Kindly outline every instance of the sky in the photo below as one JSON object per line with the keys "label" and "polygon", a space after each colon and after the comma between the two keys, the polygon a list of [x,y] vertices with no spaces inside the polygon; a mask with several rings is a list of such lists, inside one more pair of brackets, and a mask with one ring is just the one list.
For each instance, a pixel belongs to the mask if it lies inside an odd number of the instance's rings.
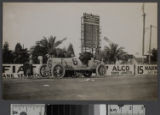
{"label": "sky", "polygon": [[[24,47],[29,49],[36,44],[34,42],[41,40],[43,36],[48,37],[52,35],[58,37],[55,39],[60,40],[67,37],[67,40],[60,45],[61,48],[65,47],[67,48],[70,43],[72,43],[76,54],[78,56],[81,50],[81,18],[85,12],[94,14],[100,16],[101,42],[102,49],[109,44],[104,40],[104,36],[110,39],[113,43],[117,43],[120,47],[124,47],[126,52],[133,55],[138,56],[142,55],[142,34],[143,28],[142,5],[144,3],[113,3],[109,2],[103,3],[58,3],[54,2],[48,3],[36,3],[32,2],[28,3],[9,2],[5,3],[4,1],[3,6],[3,42],[9,42],[9,47],[12,51],[14,49],[17,42],[18,42],[24,45]],[[149,48],[149,39],[150,33],[149,26],[152,25],[156,26],[152,30],[151,48],[157,48],[157,3],[151,2],[153,3],[145,3],[146,22],[145,47],[145,53],[147,53]]]}

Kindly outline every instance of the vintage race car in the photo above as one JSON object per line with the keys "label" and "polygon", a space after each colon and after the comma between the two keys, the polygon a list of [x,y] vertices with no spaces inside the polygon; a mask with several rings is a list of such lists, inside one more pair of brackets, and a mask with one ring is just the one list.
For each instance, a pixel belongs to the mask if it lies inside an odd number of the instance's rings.
{"label": "vintage race car", "polygon": [[100,61],[96,60],[93,59],[89,60],[88,64],[83,64],[79,58],[74,57],[72,58],[49,58],[46,65],[42,65],[40,68],[40,75],[43,77],[54,76],[52,77],[58,78],[62,78],[67,74],[72,75],[77,73],[81,73],[82,74],[86,77],[89,77],[93,74],[91,73],[96,73],[97,76],[104,76],[106,72],[106,68],[104,64]]}

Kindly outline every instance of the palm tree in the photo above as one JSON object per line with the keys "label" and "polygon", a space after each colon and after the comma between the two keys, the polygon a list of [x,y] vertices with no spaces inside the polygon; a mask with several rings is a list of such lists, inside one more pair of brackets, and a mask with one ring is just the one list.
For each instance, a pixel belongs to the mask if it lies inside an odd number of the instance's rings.
{"label": "palm tree", "polygon": [[70,43],[67,49],[67,57],[70,57],[75,56],[73,45]]}
{"label": "palm tree", "polygon": [[112,43],[110,44],[108,45],[110,46],[106,46],[104,50],[104,61],[110,63],[114,63],[115,64],[117,60],[123,59],[125,55],[126,57],[127,53],[125,52],[123,47],[119,47],[118,44]]}
{"label": "palm tree", "polygon": [[29,60],[29,56],[28,51],[25,47],[24,49],[20,43],[17,43],[15,47],[15,51],[13,53],[14,57],[14,61],[13,59],[14,63],[17,63],[22,64],[28,61]]}
{"label": "palm tree", "polygon": [[48,54],[51,55],[56,55],[56,47],[57,47],[61,44],[63,44],[61,43],[67,39],[65,38],[64,38],[61,40],[56,41],[56,36],[52,37],[54,36],[50,36],[47,40],[47,37],[44,36],[42,40],[41,40],[36,43],[38,44],[42,47],[46,49]]}
{"label": "palm tree", "polygon": [[42,40],[38,41],[37,41],[35,46],[31,48],[31,52],[33,59],[34,63],[38,63],[38,61],[37,57],[39,56],[43,56],[44,60],[42,61],[46,62],[47,60],[46,54],[57,56],[57,51],[56,53],[57,47],[61,44],[63,44],[61,43],[67,39],[65,38],[64,38],[61,40],[56,41],[56,37],[51,36],[48,38],[44,36]]}
{"label": "palm tree", "polygon": [[13,51],[12,52],[9,48],[9,46],[8,42],[5,42],[2,48],[3,64],[9,64],[13,63],[14,58]]}

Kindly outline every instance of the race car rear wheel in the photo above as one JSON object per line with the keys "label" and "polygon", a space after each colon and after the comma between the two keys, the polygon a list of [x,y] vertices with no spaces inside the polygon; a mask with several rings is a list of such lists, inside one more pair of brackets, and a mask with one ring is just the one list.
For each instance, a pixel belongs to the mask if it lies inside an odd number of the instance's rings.
{"label": "race car rear wheel", "polygon": [[106,69],[105,65],[101,64],[99,64],[96,68],[96,75],[102,77],[103,75],[104,77],[106,73]]}
{"label": "race car rear wheel", "polygon": [[87,71],[82,74],[86,77],[91,77],[92,73],[91,71]]}
{"label": "race car rear wheel", "polygon": [[53,65],[52,74],[55,78],[63,78],[65,74],[65,70],[64,66],[60,64],[56,64],[54,67]]}

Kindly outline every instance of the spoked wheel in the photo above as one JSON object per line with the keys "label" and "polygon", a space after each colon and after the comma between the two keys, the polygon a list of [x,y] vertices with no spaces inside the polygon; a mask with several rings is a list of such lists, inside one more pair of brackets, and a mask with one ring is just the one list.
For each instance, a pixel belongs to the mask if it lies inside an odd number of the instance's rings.
{"label": "spoked wheel", "polygon": [[51,74],[51,73],[48,67],[46,66],[48,65],[42,65],[40,68],[40,75],[44,78],[46,78],[50,76]]}
{"label": "spoked wheel", "polygon": [[63,78],[65,74],[65,69],[63,65],[59,64],[58,64],[54,66],[52,70],[53,73],[52,73],[55,78]]}
{"label": "spoked wheel", "polygon": [[92,73],[92,71],[86,71],[86,72],[82,74],[86,77],[91,77]]}
{"label": "spoked wheel", "polygon": [[105,65],[101,64],[99,64],[96,69],[96,72],[97,76],[101,76],[99,77],[105,76],[106,72],[106,69]]}

